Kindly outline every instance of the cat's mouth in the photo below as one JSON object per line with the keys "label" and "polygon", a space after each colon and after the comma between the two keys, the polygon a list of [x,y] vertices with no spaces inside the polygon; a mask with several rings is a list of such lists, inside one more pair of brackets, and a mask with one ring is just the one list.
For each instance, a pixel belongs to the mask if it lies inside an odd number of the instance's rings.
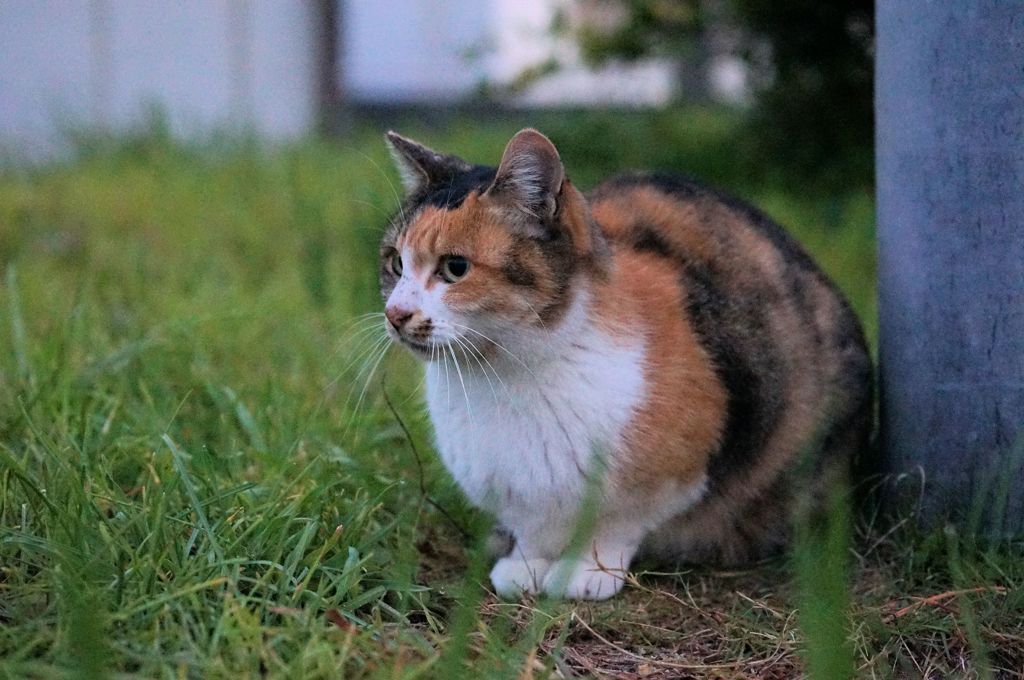
{"label": "cat's mouth", "polygon": [[393,329],[389,329],[389,334],[392,340],[409,350],[418,359],[425,361],[430,361],[441,356],[445,356],[446,352],[459,352],[458,348],[443,338],[432,337],[432,333],[415,332],[411,333],[397,332]]}
{"label": "cat's mouth", "polygon": [[397,341],[410,350],[421,359],[428,359],[432,357],[437,347],[437,343],[433,343],[415,340],[402,336],[398,336]]}

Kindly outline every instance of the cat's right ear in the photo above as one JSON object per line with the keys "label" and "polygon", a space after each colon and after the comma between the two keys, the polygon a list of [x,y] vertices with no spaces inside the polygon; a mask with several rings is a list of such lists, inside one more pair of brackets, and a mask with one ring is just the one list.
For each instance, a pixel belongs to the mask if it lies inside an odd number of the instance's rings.
{"label": "cat's right ear", "polygon": [[449,181],[452,176],[460,172],[465,172],[471,169],[470,165],[457,157],[441,154],[417,142],[389,130],[385,136],[386,141],[401,177],[407,196],[413,196],[420,193],[432,184]]}
{"label": "cat's right ear", "polygon": [[557,200],[564,178],[564,172],[558,152],[550,140],[535,129],[527,128],[516,134],[507,145],[496,173],[495,179],[488,191],[490,195],[501,198],[519,212],[545,223],[554,216],[557,206]]}

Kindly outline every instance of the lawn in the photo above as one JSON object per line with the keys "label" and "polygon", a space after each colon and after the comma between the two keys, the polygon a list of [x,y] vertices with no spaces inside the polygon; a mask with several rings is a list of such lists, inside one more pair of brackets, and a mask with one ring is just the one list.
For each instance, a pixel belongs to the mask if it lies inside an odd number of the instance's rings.
{"label": "lawn", "polygon": [[[419,369],[398,350],[383,354],[379,331],[363,315],[381,308],[376,286],[376,239],[397,200],[398,185],[377,126],[361,123],[338,141],[312,140],[277,149],[234,137],[179,144],[157,128],[123,140],[85,139],[72,159],[35,168],[5,168],[0,182],[0,677],[538,677],[555,676],[696,677],[1024,677],[1024,566],[1019,547],[980,545],[953,530],[918,531],[911,515],[887,521],[835,512],[833,531],[802,544],[796,556],[729,573],[696,567],[670,573],[639,570],[623,596],[606,604],[500,603],[487,590],[483,541],[489,520],[469,509],[431,451],[431,433],[418,397]],[[726,112],[698,109],[659,113],[514,116],[488,123],[458,118],[441,127],[402,126],[402,132],[475,161],[495,163],[509,135],[526,123],[551,134],[575,183],[587,188],[616,168],[680,169],[734,190],[788,225],[843,288],[875,338],[874,204],[870,187],[812,188],[770,168],[753,169],[735,119]]]}

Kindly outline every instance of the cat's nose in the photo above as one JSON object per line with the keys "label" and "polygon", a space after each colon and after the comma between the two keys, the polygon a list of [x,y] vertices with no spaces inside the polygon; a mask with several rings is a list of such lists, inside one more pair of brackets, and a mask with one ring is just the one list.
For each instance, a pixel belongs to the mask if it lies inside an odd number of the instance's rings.
{"label": "cat's nose", "polygon": [[405,324],[412,318],[414,312],[401,307],[394,307],[388,306],[385,311],[385,316],[389,322],[396,331],[400,331]]}

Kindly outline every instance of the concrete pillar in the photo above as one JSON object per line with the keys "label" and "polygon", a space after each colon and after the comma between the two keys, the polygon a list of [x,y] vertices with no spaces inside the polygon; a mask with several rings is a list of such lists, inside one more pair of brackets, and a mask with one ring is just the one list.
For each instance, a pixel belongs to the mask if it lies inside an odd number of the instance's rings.
{"label": "concrete pillar", "polygon": [[1024,532],[1024,232],[1024,4],[1002,0],[961,0],[954,2],[879,0],[877,7],[877,63],[876,82],[881,402],[884,460],[888,471],[923,471],[925,520],[966,519],[977,509],[990,533]]}

